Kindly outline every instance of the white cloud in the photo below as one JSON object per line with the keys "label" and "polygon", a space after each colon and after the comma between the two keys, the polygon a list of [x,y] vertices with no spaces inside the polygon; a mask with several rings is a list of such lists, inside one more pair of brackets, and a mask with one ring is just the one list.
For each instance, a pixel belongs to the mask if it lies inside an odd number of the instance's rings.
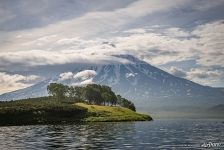
{"label": "white cloud", "polygon": [[[165,4],[163,0],[150,1],[148,0],[138,0],[125,7],[116,9],[112,11],[92,11],[85,14],[77,18],[72,19],[55,23],[44,27],[17,31],[7,32],[0,35],[5,38],[2,40],[8,42],[3,42],[0,46],[1,51],[16,51],[38,49],[42,49],[46,50],[57,47],[50,47],[58,42],[61,44],[71,44],[75,38],[79,37],[83,38],[97,35],[99,36],[103,34],[103,33],[107,33],[116,29],[135,20],[136,18],[143,17],[147,15],[152,14],[156,12],[161,12],[166,11],[174,7],[180,6],[185,4],[188,0],[167,0]],[[71,40],[64,41],[60,39],[69,39]]]}
{"label": "white cloud", "polygon": [[[1,31],[0,44],[0,70],[10,70],[13,66],[18,68],[26,66],[32,67],[34,66],[55,65],[79,63],[105,63],[116,62],[129,63],[125,60],[110,56],[113,54],[131,54],[143,59],[153,65],[160,66],[172,62],[177,62],[196,59],[197,65],[202,66],[212,67],[216,66],[220,67],[224,67],[224,25],[222,20],[201,25],[188,31],[177,27],[170,27],[165,25],[151,26],[145,27],[132,28],[131,26],[137,20],[156,13],[166,12],[169,13],[172,8],[179,10],[183,6],[190,1],[184,0],[169,0],[165,2],[162,0],[151,1],[147,0],[138,0],[128,5],[107,11],[90,11],[75,18],[68,20],[60,21],[40,27],[14,31]],[[208,1],[196,6],[192,9],[203,10],[218,6],[223,1],[219,1],[208,3]],[[4,12],[0,11],[0,16],[6,15],[5,20],[15,17],[9,12]],[[31,9],[30,13],[38,14],[40,9]],[[173,73],[176,74],[180,71],[173,68]],[[70,74],[65,74],[62,78],[69,78]],[[119,32],[110,35],[111,32],[115,32],[115,30]],[[123,28],[128,29],[121,33]]]}
{"label": "white cloud", "polygon": [[210,70],[207,68],[193,68],[195,69],[191,69],[188,73],[187,71],[187,79],[191,80],[198,83],[205,85],[212,85],[217,84],[218,86],[223,79],[224,75],[224,71],[218,70]]}
{"label": "white cloud", "polygon": [[[80,85],[90,84],[94,83],[93,80],[93,79],[97,74],[98,73],[94,70],[84,70],[76,73],[68,72],[63,73],[59,75],[59,82],[61,81],[63,82],[64,80],[66,84],[67,83],[68,83],[75,86]],[[69,81],[70,82],[67,82],[65,81]]]}
{"label": "white cloud", "polygon": [[131,29],[123,32],[125,33],[138,34],[138,33],[141,34],[146,33],[146,30],[142,28],[139,28],[135,29]]}
{"label": "white cloud", "polygon": [[223,21],[224,20],[210,23],[203,25],[198,26],[192,33],[196,36],[198,37],[197,45],[198,49],[198,56],[199,58],[197,60],[198,63],[204,66],[220,66],[224,67],[224,25]]}
{"label": "white cloud", "polygon": [[[187,32],[179,28],[165,28],[160,30],[156,30],[148,28],[141,28],[133,29],[133,31],[128,30],[118,36],[103,39],[99,38],[90,40],[85,40],[80,37],[64,38],[58,40],[48,47],[58,49],[56,50],[41,50],[19,51],[17,53],[11,52],[0,52],[0,68],[3,70],[15,66],[19,67],[22,66],[32,66],[65,64],[76,63],[128,63],[127,60],[110,56],[114,54],[131,54],[145,60],[151,64],[157,66],[163,65],[172,62],[177,62],[196,59],[197,65],[204,67],[212,67],[214,66],[223,67],[224,61],[224,41],[223,43],[224,35],[224,25],[222,20],[198,26],[191,32]],[[38,41],[44,41],[47,39],[56,38],[54,36],[38,39]],[[173,74],[176,74],[179,70],[175,70],[173,67]],[[112,43],[115,46],[111,46]],[[220,79],[220,76],[216,77]],[[193,80],[193,78],[188,78]]]}
{"label": "white cloud", "polygon": [[170,37],[181,38],[185,38],[193,36],[191,35],[190,32],[185,31],[182,29],[174,27],[170,28],[169,28],[164,31],[164,34]]}
{"label": "white cloud", "polygon": [[10,52],[0,53],[0,68],[7,68],[15,66],[19,67],[22,66],[31,66],[52,65],[65,64],[74,63],[79,64],[92,63],[96,63],[94,64],[101,63],[127,63],[129,62],[125,59],[115,57],[101,53],[95,54],[93,50],[93,52],[89,51],[76,50],[62,51],[55,51],[57,52],[51,51],[37,50],[33,50],[31,51],[20,51],[16,53],[12,52]]}
{"label": "white cloud", "polygon": [[198,39],[181,39],[167,35],[162,34],[164,33],[146,32],[148,33],[137,34],[133,34],[126,36],[117,37],[113,40],[116,46],[118,48],[113,50],[117,50],[116,52],[120,53],[121,51],[125,53],[132,54],[141,58],[143,57],[144,59],[145,60],[151,64],[156,65],[160,65],[165,64],[169,62],[176,61],[182,61],[190,59],[195,56],[195,52],[193,50],[197,48],[196,46],[197,40]]}
{"label": "white cloud", "polygon": [[187,71],[187,78],[192,80],[196,78],[201,79],[207,79],[207,81],[209,77],[210,78],[222,77],[222,76],[224,72],[216,70],[210,71],[206,69],[193,68],[195,69],[191,69],[188,73]]}
{"label": "white cloud", "polygon": [[79,72],[72,77],[75,79],[87,80],[87,79],[95,77],[97,73],[96,72],[95,70],[86,70]]}
{"label": "white cloud", "polygon": [[[92,57],[97,58],[97,56],[92,54],[129,53],[139,56],[144,56],[145,60],[154,65],[161,65],[173,61],[181,61],[194,58],[198,58],[196,61],[201,65],[211,66],[224,64],[223,47],[223,38],[224,25],[219,21],[197,27],[191,32],[175,27],[167,28],[167,27],[157,31],[142,28],[130,29],[123,31],[130,34],[126,36],[109,37],[108,40],[115,44],[117,48],[102,44],[105,39],[96,38],[92,38],[92,40],[87,40],[84,35],[87,34],[95,34],[98,32],[102,33],[104,29],[108,32],[109,29],[115,30],[114,26],[120,26],[136,18],[157,12],[165,11],[169,9],[180,5],[184,5],[187,1],[183,0],[184,1],[166,1],[166,5],[164,5],[164,1],[160,0],[156,1],[140,0],[141,1],[136,1],[126,7],[108,11],[90,12],[78,18],[60,22],[41,28],[13,32],[9,32],[1,34],[3,38],[0,40],[1,44],[0,62],[1,66],[11,64],[22,64],[24,59],[26,61],[26,65],[37,65],[73,63],[80,58],[84,61]],[[15,53],[9,53],[14,50],[18,51]],[[104,58],[109,56],[100,55]],[[6,38],[10,36],[10,40]]]}
{"label": "white cloud", "polygon": [[21,89],[32,85],[37,82],[37,81],[41,78],[35,75],[30,75],[26,76],[18,74],[8,74],[4,72],[0,72],[0,93],[3,93],[16,90],[19,89]]}
{"label": "white cloud", "polygon": [[[57,22],[49,22],[46,24],[40,24],[31,28],[20,30],[0,30],[0,70],[8,71],[14,68],[22,68],[51,65],[50,66],[66,64],[101,63],[130,63],[126,60],[110,56],[114,54],[131,54],[143,59],[153,65],[159,66],[173,62],[177,62],[195,59],[198,66],[202,67],[213,68],[213,67],[224,68],[224,25],[222,20],[200,25],[189,30],[173,26],[169,26],[166,21],[160,21],[164,18],[160,19],[158,14],[166,12],[172,16],[179,16],[171,13],[182,13],[188,17],[188,12],[181,12],[187,8],[189,3],[193,11],[204,11],[218,6],[224,3],[222,0],[211,1],[207,0],[198,2],[185,0],[152,0],[137,0],[128,5],[126,3],[120,7],[115,7],[109,10],[105,9],[98,11],[98,9],[88,10],[81,14],[76,15],[66,20],[58,18]],[[199,79],[201,83],[209,79],[218,81],[221,77],[219,73],[210,70],[202,71],[201,76],[198,70],[187,71],[173,67],[170,71],[175,75],[183,77],[185,72],[188,79],[194,80]],[[46,2],[43,8],[39,8],[31,2],[22,4],[28,9],[23,10],[32,16],[39,16],[46,21],[50,15],[46,15],[51,8],[55,8],[52,3]],[[6,22],[15,18],[17,14],[6,8],[0,10],[0,23]],[[152,15],[152,23],[157,15],[159,19],[159,25],[149,26],[143,22],[144,27],[141,27],[142,20],[150,20]],[[74,77],[70,71],[61,75],[61,80],[66,80]],[[61,2],[57,1],[54,6],[61,6]],[[70,8],[67,3],[64,9]],[[132,28],[135,23],[137,28]],[[70,13],[74,11],[73,9],[68,11]],[[88,78],[86,82],[91,82]],[[207,78],[201,78],[206,75]],[[39,6],[42,4],[37,2]],[[197,15],[197,12],[192,13]],[[124,32],[122,29],[126,29]]]}
{"label": "white cloud", "polygon": [[186,73],[183,69],[177,68],[173,66],[172,66],[169,71],[169,72],[175,76],[184,78],[185,76],[186,78]]}
{"label": "white cloud", "polygon": [[184,71],[183,69],[172,66],[168,71],[168,69],[164,69],[175,76],[185,78],[187,79],[203,85],[212,85],[220,83],[224,76],[224,71],[220,70],[211,70],[211,67],[210,69],[205,67],[193,68],[188,71]]}
{"label": "white cloud", "polygon": [[197,63],[201,66],[211,66],[209,67],[218,66],[223,67],[224,61],[224,24],[222,20],[202,25],[195,27],[193,31],[185,31],[180,28],[168,28],[157,31],[150,31],[145,28],[145,32],[139,32],[128,35],[117,37],[113,40],[117,48],[117,52],[121,51],[138,56],[141,58],[143,57],[146,61],[156,66],[165,64],[171,62],[176,62],[190,60],[195,59]]}
{"label": "white cloud", "polygon": [[71,72],[66,72],[59,75],[59,80],[65,81],[64,80],[72,79],[73,77],[73,73]]}
{"label": "white cloud", "polygon": [[[196,59],[197,63],[202,66],[223,66],[224,62],[224,50],[223,52],[224,45],[223,41],[224,37],[224,24],[220,21],[210,23],[196,27],[192,32],[187,32],[179,28],[167,28],[159,31],[155,31],[142,28],[143,29],[136,29],[137,32],[132,32],[127,35],[123,35],[102,39],[98,38],[94,40],[85,40],[79,37],[65,38],[60,39],[48,46],[48,48],[53,50],[41,50],[19,51],[17,53],[11,52],[4,52],[0,53],[0,63],[2,68],[8,65],[17,65],[21,64],[30,66],[34,65],[49,65],[82,62],[106,62],[113,60],[116,61],[125,61],[123,60],[118,60],[109,55],[116,54],[121,54],[125,53],[132,54],[141,58],[156,66],[165,64],[171,62],[176,62],[194,59]],[[50,37],[41,38],[44,42],[45,39],[54,38],[55,36]],[[105,41],[113,44],[114,46],[107,44],[103,44]]]}
{"label": "white cloud", "polygon": [[78,84],[78,85],[82,85],[93,84],[94,83],[92,78],[90,79],[85,80]]}

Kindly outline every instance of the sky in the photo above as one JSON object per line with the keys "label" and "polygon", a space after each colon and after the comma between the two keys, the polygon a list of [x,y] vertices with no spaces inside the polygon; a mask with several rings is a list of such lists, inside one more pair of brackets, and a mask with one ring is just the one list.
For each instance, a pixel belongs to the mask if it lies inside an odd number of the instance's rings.
{"label": "sky", "polygon": [[188,79],[201,84],[216,87],[224,87],[224,0],[116,0],[67,0],[63,1],[59,0],[31,0],[27,1],[23,0],[0,0],[0,94],[3,93],[27,87],[43,80],[52,75],[69,71],[77,65],[88,63],[101,63],[117,61],[123,63],[124,60],[114,58],[112,55],[117,54],[130,54],[176,76]]}

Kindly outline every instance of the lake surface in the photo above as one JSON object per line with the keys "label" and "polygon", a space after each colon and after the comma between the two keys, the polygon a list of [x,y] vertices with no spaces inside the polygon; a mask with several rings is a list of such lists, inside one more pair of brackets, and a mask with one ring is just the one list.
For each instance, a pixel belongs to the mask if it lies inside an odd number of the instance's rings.
{"label": "lake surface", "polygon": [[216,149],[224,149],[224,120],[199,120],[201,121],[193,120],[157,120],[149,122],[139,122],[101,123],[58,125],[45,125],[23,126],[16,126],[0,127],[0,150],[17,149],[95,149],[142,149],[193,149],[204,149],[204,146],[212,146]]}

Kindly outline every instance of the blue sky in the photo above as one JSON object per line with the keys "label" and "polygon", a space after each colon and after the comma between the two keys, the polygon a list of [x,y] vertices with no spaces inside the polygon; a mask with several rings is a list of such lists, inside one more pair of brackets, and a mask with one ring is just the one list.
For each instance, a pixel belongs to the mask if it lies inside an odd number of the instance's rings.
{"label": "blue sky", "polygon": [[[224,86],[224,0],[129,0],[69,0],[65,1],[57,0],[52,1],[46,0],[32,0],[28,1],[20,0],[1,0],[0,6],[0,93],[16,90],[29,86],[38,82],[53,74],[67,71],[76,65],[88,62],[91,63],[102,63],[110,61],[115,58],[110,55],[117,54],[131,54],[149,63],[174,75],[205,85],[220,87]],[[123,61],[121,60],[112,60],[115,61]]]}

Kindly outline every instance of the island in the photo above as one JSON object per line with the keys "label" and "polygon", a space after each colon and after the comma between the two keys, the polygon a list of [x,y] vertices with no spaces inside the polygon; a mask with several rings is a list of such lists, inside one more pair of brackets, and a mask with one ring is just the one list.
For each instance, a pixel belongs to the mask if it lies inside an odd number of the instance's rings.
{"label": "island", "polygon": [[64,123],[87,122],[107,122],[130,121],[151,121],[152,119],[149,115],[141,114],[136,112],[134,104],[130,101],[116,94],[112,91],[110,87],[103,85],[91,84],[84,86],[68,86],[58,83],[51,83],[47,88],[49,96],[24,99],[20,100],[8,101],[0,102],[0,126],[11,125],[24,125],[47,124],[60,124]]}

